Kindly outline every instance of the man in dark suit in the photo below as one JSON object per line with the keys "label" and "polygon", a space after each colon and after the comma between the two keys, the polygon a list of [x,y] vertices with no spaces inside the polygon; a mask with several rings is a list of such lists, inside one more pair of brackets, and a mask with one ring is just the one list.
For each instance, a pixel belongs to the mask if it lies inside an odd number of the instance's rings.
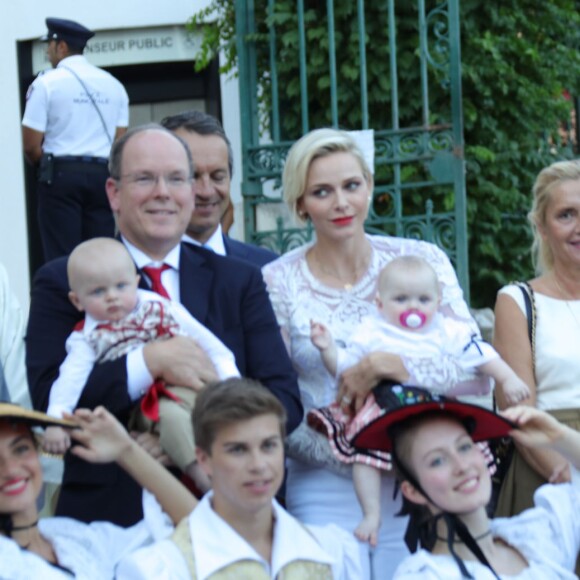
{"label": "man in dark suit", "polygon": [[230,203],[230,189],[233,172],[233,154],[231,145],[219,120],[212,116],[197,110],[190,110],[164,118],[160,123],[183,139],[187,144],[191,152],[195,167],[195,176],[194,185],[196,197],[196,204],[183,241],[208,247],[218,254],[231,256],[254,264],[260,267],[277,258],[275,253],[267,249],[235,240],[223,234],[221,226],[221,220]]}
{"label": "man in dark suit", "polygon": [[[141,273],[141,283],[146,289],[155,285],[154,274],[145,274],[145,268],[159,267],[160,282],[172,298],[179,301],[203,324],[221,339],[233,352],[241,374],[259,380],[279,398],[288,412],[288,431],[293,430],[301,421],[302,411],[295,374],[286,352],[259,270],[252,265],[220,256],[202,248],[179,243],[194,207],[192,161],[186,145],[172,133],[157,125],[149,125],[131,130],[113,146],[109,167],[111,176],[107,182],[107,193],[121,237]],[[96,365],[83,390],[78,406],[92,408],[102,404],[126,423],[131,409],[155,378],[197,389],[216,379],[215,370],[202,348],[189,338],[180,336],[148,345],[117,360]],[[69,300],[65,257],[48,263],[40,269],[33,283],[27,339],[27,370],[34,408],[46,409],[51,386],[65,357],[65,340],[81,317]],[[138,486],[113,465],[89,465],[69,453],[65,459],[65,472],[57,513],[88,521],[103,519],[128,526],[141,518],[141,494]]]}

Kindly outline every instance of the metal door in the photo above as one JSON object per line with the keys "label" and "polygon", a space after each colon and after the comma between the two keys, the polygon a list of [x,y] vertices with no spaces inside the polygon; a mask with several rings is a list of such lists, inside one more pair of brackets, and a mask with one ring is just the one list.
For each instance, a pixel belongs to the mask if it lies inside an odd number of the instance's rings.
{"label": "metal door", "polygon": [[458,0],[375,0],[366,3],[362,0],[247,0],[235,2],[243,152],[242,184],[246,240],[282,253],[311,239],[312,229],[296,227],[281,204],[280,176],[287,151],[296,139],[312,128],[330,126],[352,130],[373,128],[375,145],[375,193],[366,227],[368,232],[418,238],[437,243],[454,263],[467,300],[469,296],[462,110]]}

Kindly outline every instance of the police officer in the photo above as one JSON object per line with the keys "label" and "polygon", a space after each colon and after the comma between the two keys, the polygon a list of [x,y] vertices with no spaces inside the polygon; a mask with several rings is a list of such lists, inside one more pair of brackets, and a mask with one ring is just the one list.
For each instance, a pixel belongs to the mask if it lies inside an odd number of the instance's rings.
{"label": "police officer", "polygon": [[107,163],[111,144],[126,131],[128,124],[128,97],[123,85],[108,73],[90,64],[83,55],[84,46],[94,33],[76,22],[54,18],[46,18],[48,33],[40,39],[47,42],[47,56],[54,69],[36,78],[29,89],[22,125],[24,154],[31,164],[38,166],[38,219],[45,260],[68,254],[79,242],[93,237],[114,235],[114,222],[105,191],[105,182],[108,176]]}

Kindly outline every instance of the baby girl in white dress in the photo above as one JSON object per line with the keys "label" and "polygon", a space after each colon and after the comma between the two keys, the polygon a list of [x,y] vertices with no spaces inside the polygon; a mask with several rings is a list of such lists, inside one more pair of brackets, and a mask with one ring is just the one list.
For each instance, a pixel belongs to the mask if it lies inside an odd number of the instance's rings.
{"label": "baby girl in white dress", "polygon": [[[445,354],[455,356],[463,369],[476,369],[501,384],[508,400],[514,404],[530,395],[528,387],[499,356],[495,350],[477,336],[467,334],[465,325],[437,314],[441,299],[441,293],[436,273],[425,260],[417,256],[409,255],[395,258],[381,270],[378,281],[377,316],[370,316],[363,320],[344,349],[336,344],[329,330],[321,323],[311,320],[311,341],[320,352],[325,367],[334,376],[339,377],[344,370],[354,365],[370,352],[383,351],[407,355],[414,353],[432,357]],[[308,416],[309,424],[328,433],[333,451],[340,460],[353,464],[353,478],[356,492],[363,511],[363,519],[355,530],[355,535],[361,540],[376,545],[380,510],[380,469],[391,470],[390,456],[385,453],[355,449],[350,443],[358,431],[382,414],[371,393],[361,409],[353,416],[348,405],[334,403],[327,407],[311,411]],[[446,391],[446,395],[453,395],[452,391]]]}

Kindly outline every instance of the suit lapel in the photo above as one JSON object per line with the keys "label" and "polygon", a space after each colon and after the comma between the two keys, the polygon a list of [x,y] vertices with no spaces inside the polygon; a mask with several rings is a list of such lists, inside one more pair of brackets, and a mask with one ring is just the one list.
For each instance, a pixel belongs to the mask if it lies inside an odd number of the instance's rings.
{"label": "suit lapel", "polygon": [[214,273],[206,257],[197,252],[196,247],[190,247],[186,244],[182,244],[180,256],[180,299],[183,306],[200,322],[204,323],[206,319],[209,307]]}
{"label": "suit lapel", "polygon": [[224,246],[226,250],[226,254],[229,256],[233,256],[239,258],[246,258],[248,253],[246,247],[240,244],[235,244],[229,237],[224,235],[223,237],[224,241]]}
{"label": "suit lapel", "polygon": [[148,285],[142,272],[136,267],[138,272],[140,276],[138,287],[143,290],[152,291],[151,287]]}

